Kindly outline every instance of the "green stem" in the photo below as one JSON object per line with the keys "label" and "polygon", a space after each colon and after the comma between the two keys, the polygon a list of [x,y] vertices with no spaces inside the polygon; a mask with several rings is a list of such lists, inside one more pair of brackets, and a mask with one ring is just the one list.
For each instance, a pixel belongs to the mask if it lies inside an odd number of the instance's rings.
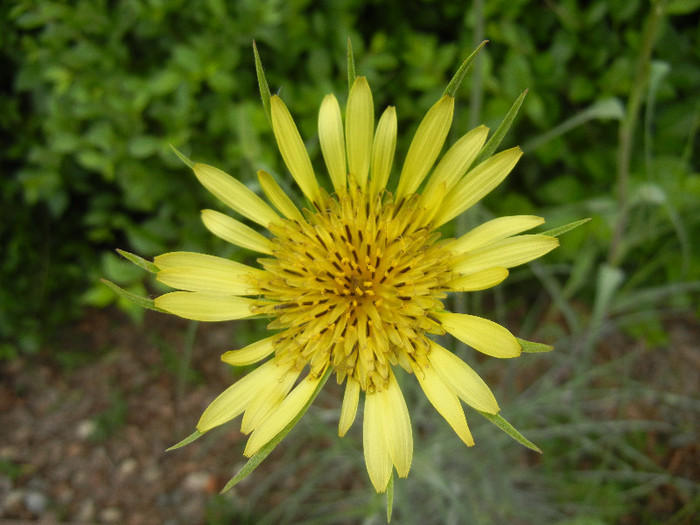
{"label": "green stem", "polygon": [[627,218],[629,211],[629,204],[628,193],[631,155],[634,139],[634,132],[649,77],[650,61],[659,25],[663,17],[667,0],[660,0],[653,2],[643,35],[642,47],[638,58],[637,69],[628,101],[625,116],[620,125],[619,132],[619,144],[617,162],[617,197],[619,214],[616,222],[608,258],[608,263],[614,266],[618,264],[622,255],[621,244],[627,224]]}

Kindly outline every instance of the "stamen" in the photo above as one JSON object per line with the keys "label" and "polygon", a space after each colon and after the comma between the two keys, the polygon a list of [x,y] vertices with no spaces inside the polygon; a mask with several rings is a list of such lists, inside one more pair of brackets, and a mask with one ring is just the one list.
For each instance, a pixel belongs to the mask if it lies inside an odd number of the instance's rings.
{"label": "stamen", "polygon": [[267,304],[256,308],[256,312],[274,317],[269,327],[283,331],[274,340],[276,360],[302,367],[308,365],[312,373],[320,373],[329,365],[334,367],[339,382],[350,376],[367,392],[382,391],[388,383],[391,365],[410,366],[410,359],[425,363],[428,347],[424,333],[443,333],[442,325],[430,317],[432,312],[444,309],[441,300],[454,276],[449,263],[451,255],[435,242],[440,238],[421,226],[422,207],[419,196],[409,196],[396,206],[387,192],[371,197],[351,183],[350,187],[315,204],[316,211],[305,212],[305,221],[282,220],[270,227],[275,248],[273,257],[261,260],[267,274],[256,285]]}

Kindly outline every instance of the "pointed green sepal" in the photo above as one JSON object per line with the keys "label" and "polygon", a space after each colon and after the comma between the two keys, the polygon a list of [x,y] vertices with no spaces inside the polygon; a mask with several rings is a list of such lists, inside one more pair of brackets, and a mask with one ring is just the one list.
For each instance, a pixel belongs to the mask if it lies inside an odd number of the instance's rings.
{"label": "pointed green sepal", "polygon": [[160,270],[154,263],[143,258],[139,256],[123,250],[117,249],[117,253],[131,262],[140,267],[146,270],[151,273],[156,273]]}
{"label": "pointed green sepal", "polygon": [[348,37],[347,52],[347,62],[348,82],[348,86],[350,90],[355,82],[356,76],[355,63],[353,51],[350,37]]}
{"label": "pointed green sepal", "polygon": [[387,513],[387,523],[390,523],[393,510],[393,500],[394,494],[393,487],[394,489],[393,474],[393,469],[390,477],[386,491]]}
{"label": "pointed green sepal", "polygon": [[526,447],[538,453],[542,453],[542,450],[533,443],[527,439],[499,414],[491,414],[479,411],[479,413],[514,439]]}
{"label": "pointed green sepal", "polygon": [[552,351],[554,347],[542,343],[532,342],[518,338],[516,338],[518,342],[522,348],[522,352],[527,353],[542,353]]}
{"label": "pointed green sepal", "polygon": [[480,51],[488,42],[488,40],[484,40],[467,59],[463,62],[449,83],[443,94],[455,98],[456,93],[472,63]]}
{"label": "pointed green sepal", "polygon": [[144,308],[160,312],[167,313],[163,310],[156,307],[154,302],[152,299],[132,293],[105,279],[101,279],[102,282],[110,288],[118,295]]}
{"label": "pointed green sepal", "polygon": [[267,82],[262,64],[257,48],[255,40],[253,40],[253,47],[256,72],[260,94],[267,119],[271,124],[271,106],[270,102],[271,96],[268,83]]}
{"label": "pointed green sepal", "polygon": [[166,452],[175,450],[185,446],[193,442],[203,435],[205,433],[195,430],[195,432],[181,441],[165,450]]}
{"label": "pointed green sepal", "polygon": [[513,122],[514,121],[528,91],[526,88],[512,105],[505,117],[501,123],[486,143],[478,155],[473,164],[473,165],[477,165],[491,156],[496,150],[507,133]]}
{"label": "pointed green sepal", "polygon": [[220,493],[222,494],[228,491],[245,478],[267,457],[293,428],[302,417],[323,387],[331,373],[331,368],[329,367],[322,378],[308,401],[295,417],[293,420],[265,445],[258,450],[239,471],[235,476],[228,481]]}
{"label": "pointed green sepal", "polygon": [[171,144],[170,146],[171,148],[174,152],[180,159],[184,163],[191,169],[193,169],[195,165],[193,161],[183,154]]}
{"label": "pointed green sepal", "polygon": [[557,237],[582,225],[591,220],[589,217],[585,219],[577,220],[562,226],[543,232],[540,234],[550,236]]}

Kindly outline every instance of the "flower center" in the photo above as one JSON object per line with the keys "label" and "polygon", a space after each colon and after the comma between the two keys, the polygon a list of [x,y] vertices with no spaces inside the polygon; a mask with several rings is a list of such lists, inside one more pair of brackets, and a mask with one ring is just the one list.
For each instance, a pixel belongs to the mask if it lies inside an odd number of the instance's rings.
{"label": "flower center", "polygon": [[306,221],[286,220],[270,225],[274,243],[273,258],[260,260],[269,277],[259,285],[264,297],[258,312],[275,318],[267,328],[282,330],[275,338],[276,360],[300,368],[309,365],[312,373],[320,375],[329,365],[334,368],[339,383],[349,375],[357,380],[364,391],[383,390],[389,378],[389,367],[398,364],[410,371],[410,360],[424,362],[429,348],[426,334],[443,334],[440,324],[431,317],[431,312],[443,310],[442,300],[452,275],[449,263],[451,256],[438,241],[439,235],[424,224],[420,196],[416,195],[397,205],[389,194],[371,197],[355,187],[326,199],[316,211],[306,213]]}

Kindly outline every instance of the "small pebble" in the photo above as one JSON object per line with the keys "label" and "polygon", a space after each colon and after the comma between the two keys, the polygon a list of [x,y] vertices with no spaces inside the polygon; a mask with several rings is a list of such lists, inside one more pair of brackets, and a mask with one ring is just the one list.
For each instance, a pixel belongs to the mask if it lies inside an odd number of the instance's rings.
{"label": "small pebble", "polygon": [[121,522],[122,515],[122,511],[118,508],[114,507],[108,507],[101,511],[99,516],[101,521],[107,523],[114,523]]}
{"label": "small pebble", "polygon": [[93,436],[95,432],[96,428],[96,423],[90,419],[86,419],[79,422],[76,426],[76,430],[75,430],[77,438],[82,440],[86,440]]}
{"label": "small pebble", "polygon": [[44,493],[36,491],[27,491],[24,496],[24,503],[27,509],[31,513],[36,516],[43,514],[47,507],[48,503],[48,497]]}
{"label": "small pebble", "polygon": [[210,483],[211,475],[206,472],[193,472],[188,474],[185,478],[183,482],[183,486],[184,490],[191,492],[205,492]]}

